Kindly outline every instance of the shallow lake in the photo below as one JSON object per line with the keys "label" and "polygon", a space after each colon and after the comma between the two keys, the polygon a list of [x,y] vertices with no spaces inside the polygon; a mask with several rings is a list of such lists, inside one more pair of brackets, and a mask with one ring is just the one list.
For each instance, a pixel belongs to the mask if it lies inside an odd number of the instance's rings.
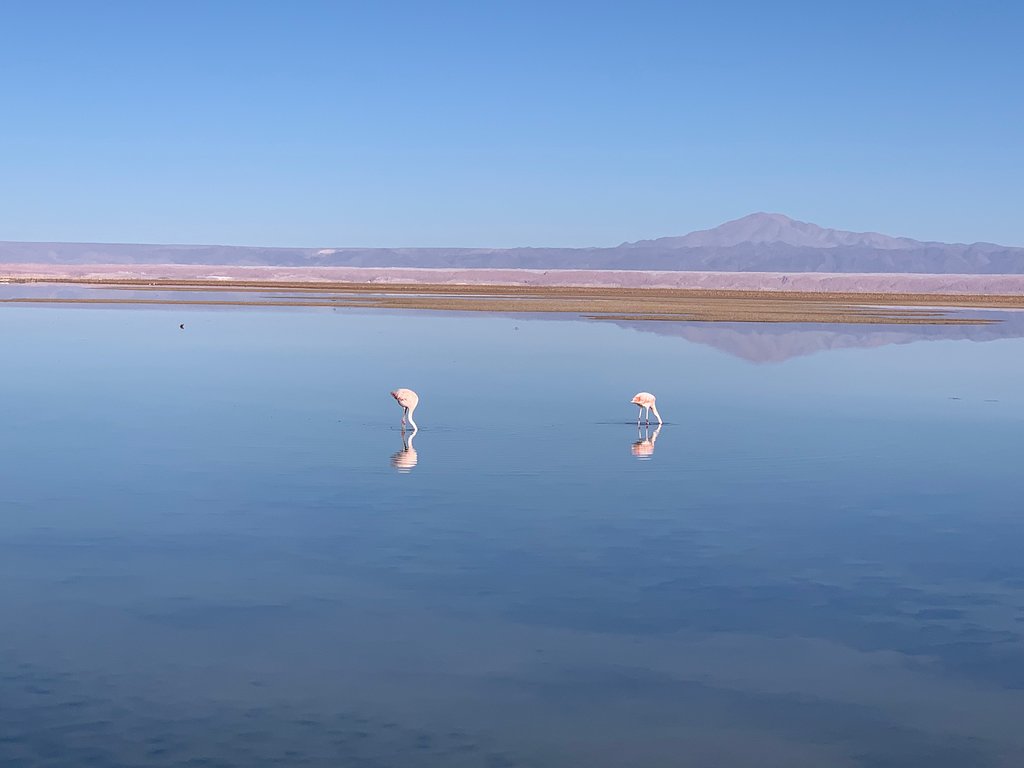
{"label": "shallow lake", "polygon": [[[311,309],[88,308],[0,306],[0,766],[453,766],[1004,767],[1024,765],[1024,334],[1020,312],[993,326],[899,327],[628,323],[541,317]],[[410,446],[388,392],[399,386],[419,391],[418,432]],[[640,389],[656,393],[665,426],[638,429],[631,398]]]}

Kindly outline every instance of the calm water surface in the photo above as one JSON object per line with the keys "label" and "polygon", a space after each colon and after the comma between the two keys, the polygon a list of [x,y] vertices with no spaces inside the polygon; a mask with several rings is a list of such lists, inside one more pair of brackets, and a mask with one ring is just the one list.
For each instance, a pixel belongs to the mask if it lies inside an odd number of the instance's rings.
{"label": "calm water surface", "polygon": [[[1024,765],[1024,339],[933,330],[635,324],[535,318],[309,310],[88,309],[0,307],[0,766],[450,766],[1008,767]],[[406,450],[389,390],[403,385],[420,392],[419,432]],[[655,391],[666,425],[637,434],[633,393]]]}

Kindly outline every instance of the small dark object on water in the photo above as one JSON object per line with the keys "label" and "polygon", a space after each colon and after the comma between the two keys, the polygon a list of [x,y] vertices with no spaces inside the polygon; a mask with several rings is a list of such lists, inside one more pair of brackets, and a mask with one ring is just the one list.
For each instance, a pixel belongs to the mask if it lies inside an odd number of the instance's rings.
{"label": "small dark object on water", "polygon": [[185,328],[185,325],[183,323],[179,325],[180,330]]}

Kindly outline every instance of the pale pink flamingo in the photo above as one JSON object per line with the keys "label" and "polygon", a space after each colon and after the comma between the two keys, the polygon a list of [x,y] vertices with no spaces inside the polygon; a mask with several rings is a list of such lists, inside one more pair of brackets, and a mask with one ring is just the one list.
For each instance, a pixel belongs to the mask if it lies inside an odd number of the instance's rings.
{"label": "pale pink flamingo", "polygon": [[647,409],[646,419],[646,423],[650,425],[650,416],[652,409],[658,421],[659,425],[663,423],[655,403],[656,399],[653,394],[646,392],[639,392],[632,398],[631,403],[638,405],[638,427],[641,420],[641,416],[645,408]]}
{"label": "pale pink flamingo", "polygon": [[410,389],[404,388],[400,388],[390,392],[391,395],[403,409],[402,424],[404,430],[407,417],[411,427],[414,431],[419,429],[413,419],[413,413],[418,405],[419,399],[417,393]]}

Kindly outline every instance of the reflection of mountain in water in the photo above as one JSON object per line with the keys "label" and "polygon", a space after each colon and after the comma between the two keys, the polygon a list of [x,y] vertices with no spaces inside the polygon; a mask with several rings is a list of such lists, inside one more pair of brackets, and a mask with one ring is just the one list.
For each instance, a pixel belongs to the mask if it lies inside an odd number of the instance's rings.
{"label": "reflection of mountain in water", "polygon": [[[753,363],[779,362],[824,351],[848,348],[866,348],[940,340],[989,341],[1024,337],[1024,311],[971,309],[966,317],[989,322],[982,324],[856,324],[656,321],[602,320],[623,328],[675,337],[710,346]],[[301,303],[312,298],[271,289],[249,290],[136,290],[60,284],[0,284],[0,302],[10,300],[62,300],[71,302],[110,299],[125,303],[94,305],[105,307],[132,307],[134,302],[145,303],[149,309],[181,310],[180,304],[200,303],[206,309],[236,309],[231,304],[273,304],[277,310],[300,311],[308,309]],[[489,316],[520,320],[575,320],[579,315],[538,312],[510,312],[494,311]],[[320,292],[317,297],[323,302],[331,299],[330,292]],[[450,310],[438,310],[445,314],[451,313],[477,317],[477,313],[462,313]],[[958,311],[942,308],[943,314]],[[215,302],[223,302],[225,306],[217,307]]]}
{"label": "reflection of mountain in water", "polygon": [[1002,311],[972,311],[971,317],[997,321],[981,325],[834,325],[809,323],[775,324],[749,323],[680,323],[657,321],[611,321],[620,327],[667,336],[672,336],[713,347],[726,353],[754,363],[771,363],[836,349],[877,347],[893,344],[907,344],[924,341],[957,340],[981,342],[1012,338],[1024,338],[1024,312]]}

